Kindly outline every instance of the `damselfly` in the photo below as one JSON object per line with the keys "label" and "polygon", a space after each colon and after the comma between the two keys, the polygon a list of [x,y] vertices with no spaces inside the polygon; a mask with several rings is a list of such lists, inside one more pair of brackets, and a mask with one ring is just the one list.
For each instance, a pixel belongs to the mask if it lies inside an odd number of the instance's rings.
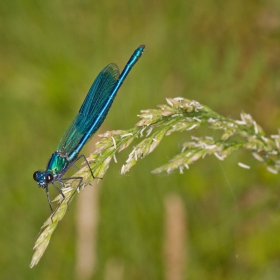
{"label": "damselfly", "polygon": [[[52,155],[48,163],[45,171],[36,171],[33,175],[34,180],[37,182],[38,186],[46,190],[47,199],[51,209],[53,212],[50,199],[48,186],[51,184],[59,191],[63,198],[65,198],[61,190],[63,186],[63,181],[71,179],[80,181],[77,188],[82,184],[83,179],[80,177],[62,178],[69,168],[75,164],[79,159],[83,158],[86,162],[89,168],[91,168],[84,155],[79,155],[80,151],[86,143],[97,130],[103,122],[111,106],[116,95],[124,80],[134,65],[141,56],[146,46],[142,45],[137,48],[127,63],[121,74],[120,75],[118,67],[116,64],[112,63],[108,65],[102,70],[93,83],[78,113],[65,132],[62,137],[55,152]],[[56,184],[57,182],[60,186],[60,189]]]}

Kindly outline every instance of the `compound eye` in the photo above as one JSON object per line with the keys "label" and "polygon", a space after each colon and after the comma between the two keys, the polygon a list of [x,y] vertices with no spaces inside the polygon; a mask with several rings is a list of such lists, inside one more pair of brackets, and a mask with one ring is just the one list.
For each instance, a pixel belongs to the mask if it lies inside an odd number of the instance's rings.
{"label": "compound eye", "polygon": [[34,171],[33,178],[36,182],[38,178],[38,171],[36,171],[35,173]]}
{"label": "compound eye", "polygon": [[53,175],[52,174],[48,174],[46,177],[46,183],[51,183],[49,182],[53,181]]}

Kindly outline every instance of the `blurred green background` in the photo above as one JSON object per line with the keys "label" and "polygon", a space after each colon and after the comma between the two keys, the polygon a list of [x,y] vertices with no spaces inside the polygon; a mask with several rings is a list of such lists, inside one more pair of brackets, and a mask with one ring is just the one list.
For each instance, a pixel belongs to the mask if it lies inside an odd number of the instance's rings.
{"label": "blurred green background", "polygon": [[[1,0],[0,5],[0,109],[1,145],[0,170],[1,177],[0,200],[0,279],[168,279],[165,247],[173,244],[167,241],[166,200],[172,194],[177,194],[184,208],[182,241],[184,254],[178,262],[183,265],[181,277],[174,279],[280,279],[280,241],[279,176],[270,173],[247,152],[238,152],[221,162],[214,158],[205,158],[183,173],[153,175],[150,171],[167,161],[180,150],[180,143],[191,137],[189,132],[168,136],[155,152],[135,166],[128,175],[120,176],[120,169],[129,152],[118,155],[118,163],[113,163],[98,188],[98,222],[94,252],[97,258],[90,274],[86,276],[77,267],[78,214],[77,201],[73,202],[65,218],[59,225],[41,262],[33,269],[29,268],[33,246],[41,225],[50,213],[44,191],[39,190],[32,178],[34,171],[45,167],[62,134],[78,110],[92,82],[102,68],[113,61],[122,69],[132,53],[141,44],[146,44],[145,52],[125,81],[99,133],[114,129],[128,129],[138,121],[137,115],[141,109],[148,109],[165,102],[165,98],[181,96],[190,99],[195,99],[227,117],[238,118],[241,111],[249,112],[268,134],[276,134],[280,116],[280,0],[233,0],[113,1],[83,1]],[[98,138],[94,138],[83,151],[88,156]],[[240,161],[251,166],[250,170],[242,169],[236,164]],[[191,135],[200,135],[198,131],[192,131]]]}

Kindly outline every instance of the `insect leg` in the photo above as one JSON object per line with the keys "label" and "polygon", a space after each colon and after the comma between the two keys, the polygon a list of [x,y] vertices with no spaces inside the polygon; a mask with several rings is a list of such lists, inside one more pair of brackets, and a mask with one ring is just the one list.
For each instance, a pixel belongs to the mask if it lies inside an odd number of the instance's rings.
{"label": "insect leg", "polygon": [[97,178],[94,176],[89,164],[87,159],[86,158],[82,153],[81,155],[79,155],[75,161],[75,162],[81,158],[83,158],[85,161],[90,171],[93,178],[94,179],[100,179],[102,178]]}
{"label": "insect leg", "polygon": [[48,186],[46,186],[46,192],[48,203],[52,212],[53,212],[53,210],[50,199]]}

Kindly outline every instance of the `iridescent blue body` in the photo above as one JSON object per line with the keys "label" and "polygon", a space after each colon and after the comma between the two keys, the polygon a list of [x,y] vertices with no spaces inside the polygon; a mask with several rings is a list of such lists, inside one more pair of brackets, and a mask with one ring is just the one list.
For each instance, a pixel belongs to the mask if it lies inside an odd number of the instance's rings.
{"label": "iridescent blue body", "polygon": [[47,196],[49,204],[52,210],[48,189],[48,184],[53,184],[56,189],[64,196],[60,189],[54,183],[58,183],[63,187],[63,180],[73,179],[80,180],[79,186],[82,182],[82,178],[78,177],[66,178],[62,178],[67,171],[75,162],[81,158],[87,159],[82,155],[78,155],[85,144],[97,130],[103,122],[111,106],[116,95],[124,80],[134,65],[141,56],[146,46],[142,45],[137,48],[127,63],[121,74],[119,74],[119,70],[117,65],[113,63],[109,64],[102,70],[93,83],[77,115],[66,130],[61,139],[56,150],[52,155],[48,163],[45,171],[36,171],[33,176],[39,187],[46,189]]}

